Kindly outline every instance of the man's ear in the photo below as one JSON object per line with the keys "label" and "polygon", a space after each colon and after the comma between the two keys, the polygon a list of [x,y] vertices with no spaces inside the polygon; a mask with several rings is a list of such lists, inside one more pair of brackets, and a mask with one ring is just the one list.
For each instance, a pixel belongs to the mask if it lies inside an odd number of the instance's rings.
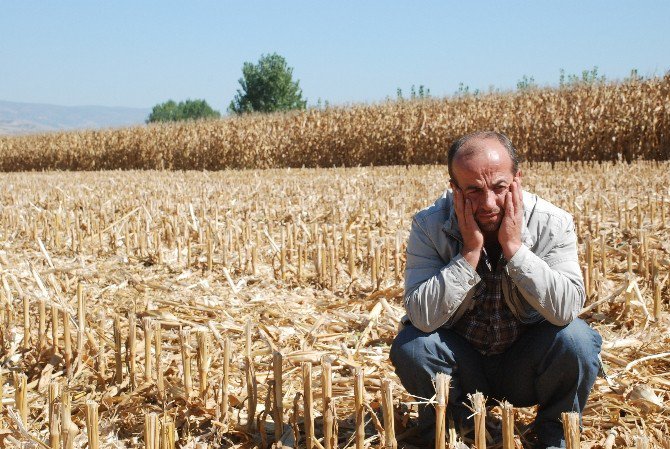
{"label": "man's ear", "polygon": [[449,180],[449,183],[452,190],[453,191],[459,188],[454,179],[453,178]]}

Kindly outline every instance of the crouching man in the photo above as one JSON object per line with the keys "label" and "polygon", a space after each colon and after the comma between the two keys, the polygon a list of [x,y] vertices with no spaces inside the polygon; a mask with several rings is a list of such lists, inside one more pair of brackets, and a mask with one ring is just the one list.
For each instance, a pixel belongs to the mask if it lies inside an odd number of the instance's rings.
{"label": "crouching man", "polygon": [[[464,408],[468,393],[481,392],[490,398],[505,399],[517,407],[539,405],[534,427],[538,447],[565,447],[560,413],[574,411],[581,414],[599,370],[600,335],[577,316],[586,299],[577,253],[577,239],[572,218],[567,212],[532,194],[523,191],[516,149],[505,135],[494,132],[477,132],[458,139],[449,149],[448,158],[451,192],[447,192],[431,206],[415,215],[408,242],[404,301],[407,314],[404,327],[393,343],[390,356],[396,372],[407,391],[421,400],[434,396],[433,379],[439,371],[452,376],[449,405],[457,424],[471,413]],[[428,436],[434,421],[433,406],[420,407],[419,424]]]}

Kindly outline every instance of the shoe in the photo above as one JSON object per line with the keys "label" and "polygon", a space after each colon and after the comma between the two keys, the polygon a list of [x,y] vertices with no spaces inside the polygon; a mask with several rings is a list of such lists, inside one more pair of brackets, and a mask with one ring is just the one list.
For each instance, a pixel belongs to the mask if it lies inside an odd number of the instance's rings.
{"label": "shoe", "polygon": [[433,425],[433,429],[426,429],[422,433],[418,427],[411,429],[403,435],[398,438],[398,449],[433,449],[435,446],[435,429]]}
{"label": "shoe", "polygon": [[410,428],[402,434],[397,437],[399,448],[413,449],[434,448],[435,444],[435,424],[434,413],[432,413],[432,420],[430,411],[423,412],[414,426]]}
{"label": "shoe", "polygon": [[530,429],[521,435],[520,435],[522,442],[524,448],[531,449],[565,449],[565,440],[561,439],[557,446],[556,444],[548,444],[540,440],[534,428],[530,428]]}

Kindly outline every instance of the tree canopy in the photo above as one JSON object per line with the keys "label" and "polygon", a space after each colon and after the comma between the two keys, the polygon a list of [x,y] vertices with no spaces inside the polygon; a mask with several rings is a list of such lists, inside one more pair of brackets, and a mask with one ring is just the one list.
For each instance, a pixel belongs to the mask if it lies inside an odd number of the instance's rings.
{"label": "tree canopy", "polygon": [[238,114],[253,112],[268,112],[283,111],[295,109],[305,109],[307,101],[302,99],[302,91],[299,86],[299,80],[293,80],[293,70],[282,56],[275,53],[268,55],[262,55],[257,64],[245,62],[242,69],[243,77],[239,79],[240,88],[228,107],[229,111]]}
{"label": "tree canopy", "polygon": [[206,100],[188,100],[177,103],[172,100],[154,106],[147,120],[147,123],[160,122],[165,122],[202,119],[211,118],[220,118],[220,113],[209,106]]}

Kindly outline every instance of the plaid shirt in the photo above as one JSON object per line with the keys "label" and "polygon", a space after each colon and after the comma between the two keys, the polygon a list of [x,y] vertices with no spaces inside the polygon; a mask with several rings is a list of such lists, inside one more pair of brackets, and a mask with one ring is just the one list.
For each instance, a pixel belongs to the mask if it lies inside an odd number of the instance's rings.
{"label": "plaid shirt", "polygon": [[490,355],[502,353],[512,345],[525,329],[525,325],[514,316],[504,300],[501,285],[503,281],[503,269],[506,261],[501,257],[493,270],[485,251],[480,259],[477,271],[482,279],[475,287],[477,289],[474,295],[474,307],[465,313],[454,325],[452,329],[462,336],[484,355]]}

